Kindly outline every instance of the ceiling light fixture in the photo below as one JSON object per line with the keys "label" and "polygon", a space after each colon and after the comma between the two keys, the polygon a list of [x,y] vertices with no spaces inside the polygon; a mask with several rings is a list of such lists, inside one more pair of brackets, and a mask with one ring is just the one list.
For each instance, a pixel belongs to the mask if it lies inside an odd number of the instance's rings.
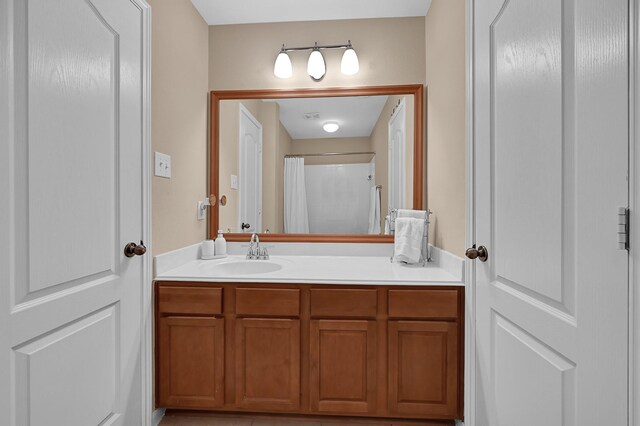
{"label": "ceiling light fixture", "polygon": [[314,81],[321,81],[326,73],[326,65],[324,57],[321,50],[330,49],[345,49],[341,63],[341,70],[344,75],[353,75],[359,72],[359,61],[356,53],[352,46],[350,39],[347,44],[339,45],[318,45],[317,41],[314,46],[286,48],[284,43],[276,59],[274,67],[274,75],[279,78],[289,78],[293,75],[291,60],[288,53],[294,51],[312,51],[308,59],[307,68],[307,72]]}
{"label": "ceiling light fixture", "polygon": [[328,133],[335,133],[339,128],[339,127],[338,123],[334,122],[327,122],[323,124],[323,130]]}

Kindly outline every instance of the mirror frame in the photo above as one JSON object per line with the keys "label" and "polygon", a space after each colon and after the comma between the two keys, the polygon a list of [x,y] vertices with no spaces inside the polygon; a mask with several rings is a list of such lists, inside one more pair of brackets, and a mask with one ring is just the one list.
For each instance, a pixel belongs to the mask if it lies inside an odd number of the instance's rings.
{"label": "mirror frame", "polygon": [[[219,134],[220,128],[219,115],[220,101],[226,100],[297,98],[327,97],[373,96],[378,95],[414,95],[414,124],[413,207],[423,209],[423,185],[425,144],[424,137],[424,100],[425,86],[421,84],[408,85],[369,86],[341,88],[277,89],[253,90],[236,90],[210,91],[210,120],[209,185],[210,193],[216,196],[216,202],[209,210],[209,238],[214,239],[219,228],[219,176]],[[331,243],[393,243],[393,235],[298,234],[272,233],[259,233],[260,239],[265,242],[308,242]],[[233,242],[249,242],[251,233],[225,233],[225,240]]]}

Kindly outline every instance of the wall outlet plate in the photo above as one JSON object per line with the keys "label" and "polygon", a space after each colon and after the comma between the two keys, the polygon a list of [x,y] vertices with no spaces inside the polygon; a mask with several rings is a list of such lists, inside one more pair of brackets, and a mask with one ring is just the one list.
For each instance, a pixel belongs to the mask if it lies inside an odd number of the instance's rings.
{"label": "wall outlet plate", "polygon": [[161,177],[167,178],[171,178],[171,158],[169,155],[158,152],[155,152],[155,175]]}
{"label": "wall outlet plate", "polygon": [[231,175],[231,189],[233,189],[237,190],[238,188],[238,176],[236,175]]}

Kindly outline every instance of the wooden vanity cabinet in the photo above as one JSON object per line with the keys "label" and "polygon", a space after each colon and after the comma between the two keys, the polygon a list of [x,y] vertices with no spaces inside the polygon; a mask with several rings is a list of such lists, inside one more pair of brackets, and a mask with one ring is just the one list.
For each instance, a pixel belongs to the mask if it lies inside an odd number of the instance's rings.
{"label": "wooden vanity cabinet", "polygon": [[310,339],[310,391],[311,411],[321,413],[375,414],[376,409],[377,352],[376,321],[356,320],[312,320]]}
{"label": "wooden vanity cabinet", "polygon": [[331,414],[344,414],[363,415],[376,413],[378,357],[377,337],[378,289],[311,288],[310,294],[310,408],[312,412]]}
{"label": "wooden vanity cabinet", "polygon": [[235,314],[240,317],[236,319],[235,338],[236,370],[236,405],[243,409],[293,412],[300,409],[300,356],[301,352],[300,337],[300,289],[248,288],[237,288],[235,298]]}
{"label": "wooden vanity cabinet", "polygon": [[389,389],[388,394],[389,412],[396,415],[429,416],[449,417],[460,413],[461,407],[462,335],[462,300],[458,291],[454,290],[410,289],[390,289],[389,293],[388,350],[388,365]]}
{"label": "wooden vanity cabinet", "polygon": [[224,319],[220,317],[221,311],[221,289],[173,287],[174,288],[160,288],[156,294],[158,308],[156,326],[158,405],[169,407],[179,407],[199,409],[217,408],[224,405]]}
{"label": "wooden vanity cabinet", "polygon": [[462,419],[463,373],[463,311],[464,289],[460,287],[341,286],[293,284],[195,283],[156,282],[156,312],[157,406],[169,408],[371,417],[447,420]]}

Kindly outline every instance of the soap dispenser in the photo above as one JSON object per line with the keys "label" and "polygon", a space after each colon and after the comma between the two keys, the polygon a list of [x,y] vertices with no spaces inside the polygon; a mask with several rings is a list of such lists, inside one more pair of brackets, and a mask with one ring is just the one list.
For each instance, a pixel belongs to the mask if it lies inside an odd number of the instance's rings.
{"label": "soap dispenser", "polygon": [[227,253],[226,241],[223,236],[223,232],[222,230],[218,230],[218,234],[216,239],[215,240],[215,252],[216,256],[226,255]]}

